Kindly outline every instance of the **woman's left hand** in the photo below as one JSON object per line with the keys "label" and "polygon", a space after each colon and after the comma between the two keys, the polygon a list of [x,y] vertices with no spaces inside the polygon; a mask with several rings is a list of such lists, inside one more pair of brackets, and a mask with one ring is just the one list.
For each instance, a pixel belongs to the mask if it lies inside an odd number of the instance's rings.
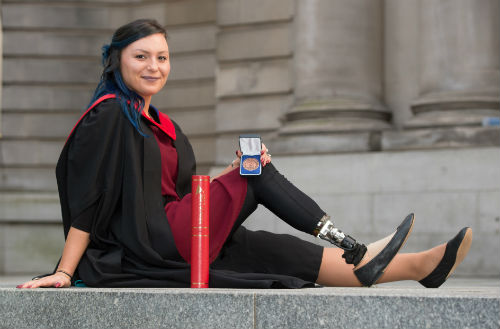
{"label": "woman's left hand", "polygon": [[261,155],[260,159],[263,166],[265,166],[269,163],[270,163],[272,159],[271,158],[271,154],[267,152],[269,151],[265,145],[266,144],[262,144]]}
{"label": "woman's left hand", "polygon": [[[270,163],[272,159],[271,158],[271,154],[267,152],[269,151],[265,145],[265,144],[262,143],[261,155],[260,160],[263,167]],[[237,157],[241,159],[242,153],[240,150],[237,150],[236,153]]]}

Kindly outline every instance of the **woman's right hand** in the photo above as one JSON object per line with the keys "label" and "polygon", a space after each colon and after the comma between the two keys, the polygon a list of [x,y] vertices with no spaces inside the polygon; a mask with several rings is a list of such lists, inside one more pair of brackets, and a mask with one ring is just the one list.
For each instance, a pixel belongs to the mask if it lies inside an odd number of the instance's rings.
{"label": "woman's right hand", "polygon": [[71,282],[69,277],[65,274],[60,272],[56,272],[56,273],[42,278],[29,281],[19,285],[15,288],[30,288],[49,287],[60,288],[67,287],[71,287]]}
{"label": "woman's right hand", "polygon": [[[264,143],[262,143],[261,156],[260,158],[262,166],[264,167],[269,163],[271,162],[271,154],[268,153],[268,150]],[[234,160],[232,164],[232,167],[235,167],[234,164],[236,160],[238,160],[240,160],[243,154],[239,149],[235,152],[237,157],[238,158]],[[240,162],[241,161],[238,161],[238,167],[240,163]]]}

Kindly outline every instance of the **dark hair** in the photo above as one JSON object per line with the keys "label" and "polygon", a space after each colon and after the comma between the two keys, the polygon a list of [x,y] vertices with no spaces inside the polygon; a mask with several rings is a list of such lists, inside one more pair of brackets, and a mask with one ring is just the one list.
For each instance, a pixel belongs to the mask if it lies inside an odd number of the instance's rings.
{"label": "dark hair", "polygon": [[135,92],[129,89],[124,82],[120,70],[120,60],[122,49],[134,42],[140,39],[156,33],[162,33],[167,39],[167,32],[156,20],[150,19],[139,19],[122,26],[115,31],[110,44],[102,46],[102,63],[104,67],[101,77],[90,104],[96,101],[97,99],[106,94],[115,94],[120,102],[122,110],[127,118],[138,131],[141,135],[145,136],[140,126],[140,120],[141,114],[144,109],[144,99]]}

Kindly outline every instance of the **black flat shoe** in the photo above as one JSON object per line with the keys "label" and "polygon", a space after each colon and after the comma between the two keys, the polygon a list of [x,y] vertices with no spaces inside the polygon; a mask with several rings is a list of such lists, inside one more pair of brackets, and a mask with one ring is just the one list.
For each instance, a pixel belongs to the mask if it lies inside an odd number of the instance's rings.
{"label": "black flat shoe", "polygon": [[386,268],[404,244],[408,237],[412,229],[414,221],[414,214],[412,213],[407,216],[399,226],[388,243],[384,246],[382,250],[375,255],[371,260],[357,269],[354,270],[354,273],[363,286],[371,286],[377,281],[384,272]]}
{"label": "black flat shoe", "polygon": [[472,240],[472,231],[470,227],[465,227],[452,239],[447,243],[444,255],[442,259],[435,269],[426,277],[418,282],[427,288],[436,288],[442,285],[453,272],[457,266],[461,263],[467,254],[470,248]]}

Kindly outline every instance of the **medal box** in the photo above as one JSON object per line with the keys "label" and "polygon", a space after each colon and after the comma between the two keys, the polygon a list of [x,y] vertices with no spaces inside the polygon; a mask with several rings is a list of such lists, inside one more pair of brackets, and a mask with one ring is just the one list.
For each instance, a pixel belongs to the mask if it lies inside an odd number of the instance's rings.
{"label": "medal box", "polygon": [[241,157],[240,170],[240,175],[260,175],[262,171],[262,166],[260,161],[261,151],[261,140],[260,135],[250,134],[246,134],[244,135],[240,135],[239,139],[240,149],[243,154]]}

